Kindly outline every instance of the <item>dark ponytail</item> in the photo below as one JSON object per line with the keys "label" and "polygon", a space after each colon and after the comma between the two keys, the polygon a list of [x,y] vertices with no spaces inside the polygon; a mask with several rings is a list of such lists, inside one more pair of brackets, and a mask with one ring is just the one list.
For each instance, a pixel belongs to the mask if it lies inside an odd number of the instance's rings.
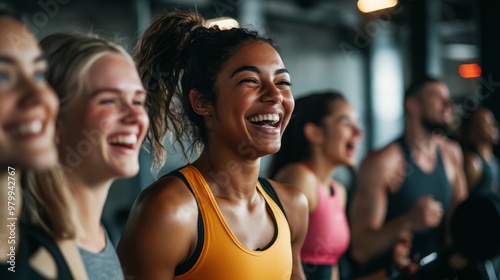
{"label": "dark ponytail", "polygon": [[[157,17],[140,38],[133,53],[142,82],[148,93],[146,105],[150,120],[150,131],[148,137],[154,157],[153,169],[159,169],[163,164],[166,158],[166,153],[163,142],[167,130],[173,131],[176,138],[180,139],[182,134],[182,121],[179,105],[173,102],[176,96],[180,98],[179,80],[181,69],[180,55],[189,37],[191,31],[195,28],[203,26],[204,20],[198,13],[184,12],[175,10],[164,14]],[[181,144],[185,157],[187,153]]]}

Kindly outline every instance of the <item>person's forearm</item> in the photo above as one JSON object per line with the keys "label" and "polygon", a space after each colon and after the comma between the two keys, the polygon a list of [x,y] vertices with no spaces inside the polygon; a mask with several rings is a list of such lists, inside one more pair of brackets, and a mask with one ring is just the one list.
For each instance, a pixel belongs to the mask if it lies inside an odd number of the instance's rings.
{"label": "person's forearm", "polygon": [[379,230],[367,230],[354,235],[353,233],[352,248],[352,254],[355,260],[361,263],[363,263],[391,249],[398,240],[402,231],[411,231],[412,227],[407,214],[404,214],[382,226]]}
{"label": "person's forearm", "polygon": [[291,272],[293,273],[292,274],[290,279],[293,280],[304,280],[306,279],[304,273],[301,271],[295,270]]}
{"label": "person's forearm", "polygon": [[338,264],[332,267],[332,275],[331,280],[339,280],[340,278],[339,273]]}

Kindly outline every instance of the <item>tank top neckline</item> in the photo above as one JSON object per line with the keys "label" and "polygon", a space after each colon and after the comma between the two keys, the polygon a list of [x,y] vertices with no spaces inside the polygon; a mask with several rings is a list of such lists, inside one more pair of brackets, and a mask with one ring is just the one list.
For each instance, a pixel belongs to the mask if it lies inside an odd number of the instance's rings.
{"label": "tank top neckline", "polygon": [[105,245],[102,250],[101,250],[98,252],[94,252],[87,249],[79,245],[78,243],[76,244],[78,249],[86,253],[91,254],[96,256],[99,255],[103,254],[108,249],[109,251],[109,246],[112,246],[110,238],[105,227],[102,224],[100,225],[104,233],[105,239]]}
{"label": "tank top neckline", "polygon": [[406,160],[410,161],[414,168],[423,174],[427,175],[431,175],[435,174],[440,171],[441,167],[442,164],[444,168],[441,152],[439,148],[439,146],[436,146],[435,152],[436,156],[434,167],[432,170],[428,171],[423,170],[416,162],[411,154],[410,148],[406,140],[404,135],[403,135],[398,139],[396,141],[400,146],[403,152],[404,156]]}
{"label": "tank top neckline", "polygon": [[272,240],[265,246],[263,250],[254,250],[249,248],[242,244],[231,229],[224,216],[208,184],[201,173],[197,168],[190,164],[186,165],[189,167],[202,179],[201,181],[204,189],[222,225],[225,229],[236,246],[237,246],[243,251],[251,255],[259,256],[267,254],[270,250],[277,242],[280,238],[281,234],[280,230],[278,226],[276,215],[278,215],[278,211],[271,206],[269,201],[272,200],[261,187],[260,182],[257,181],[256,186],[258,192],[264,199],[266,204],[266,208],[270,210],[272,214],[271,219],[273,223],[274,227],[274,232]]}

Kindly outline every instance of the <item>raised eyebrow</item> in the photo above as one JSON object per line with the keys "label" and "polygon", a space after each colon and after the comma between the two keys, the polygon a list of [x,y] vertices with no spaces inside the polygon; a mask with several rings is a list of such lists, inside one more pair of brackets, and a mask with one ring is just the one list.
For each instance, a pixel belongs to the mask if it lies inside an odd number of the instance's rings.
{"label": "raised eyebrow", "polygon": [[344,120],[356,122],[358,118],[358,116],[352,116],[355,118],[352,118],[348,115],[346,114],[342,114],[344,115],[341,115],[336,118],[336,122],[339,122]]}
{"label": "raised eyebrow", "polygon": [[33,61],[33,62],[37,63],[42,62],[46,62],[47,60],[46,56],[42,54],[42,55],[37,56]]}
{"label": "raised eyebrow", "polygon": [[[11,64],[16,64],[16,60],[11,57],[4,55],[0,55],[0,62]],[[47,60],[45,56],[46,55],[39,55],[41,56],[37,56],[33,61],[35,63],[46,62]]]}
{"label": "raised eyebrow", "polygon": [[280,68],[282,69],[279,69],[275,71],[275,75],[277,75],[285,73],[290,74],[288,70],[284,68]]}
{"label": "raised eyebrow", "polygon": [[117,89],[113,88],[99,88],[95,90],[94,90],[91,95],[93,97],[98,95],[104,92],[110,93],[121,94],[121,91]]}
{"label": "raised eyebrow", "polygon": [[232,73],[231,78],[237,74],[244,71],[249,71],[254,72],[258,74],[262,74],[261,73],[260,69],[254,66],[250,66],[246,65],[248,66],[242,66],[237,69]]}
{"label": "raised eyebrow", "polygon": [[143,95],[147,95],[147,91],[144,89],[139,89],[135,91],[135,94]]}
{"label": "raised eyebrow", "polygon": [[344,114],[342,115],[341,115],[336,118],[338,120],[336,121],[348,120],[350,119],[348,115]]}
{"label": "raised eyebrow", "polygon": [[12,58],[9,56],[4,55],[0,55],[0,62],[10,64],[16,64],[16,61]]}
{"label": "raised eyebrow", "polygon": [[[113,88],[99,88],[92,92],[91,96],[93,97],[99,95],[99,94],[104,92],[108,93],[112,93],[120,95],[123,93],[121,90]],[[134,94],[143,95],[147,95],[147,91],[144,89],[139,89],[135,91]]]}

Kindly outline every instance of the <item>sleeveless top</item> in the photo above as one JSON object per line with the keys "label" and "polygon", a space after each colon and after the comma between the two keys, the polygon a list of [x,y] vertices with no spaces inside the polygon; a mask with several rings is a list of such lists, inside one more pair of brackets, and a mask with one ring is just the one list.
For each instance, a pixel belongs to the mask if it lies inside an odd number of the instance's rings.
{"label": "sleeveless top", "polygon": [[[0,264],[0,279],[25,280],[45,280],[46,278],[33,269],[29,263],[30,258],[42,247],[47,250],[52,257],[57,267],[57,279],[64,280],[71,280],[73,277],[67,264],[63,256],[52,237],[40,229],[21,222],[20,221],[18,235],[19,233],[19,244],[16,244],[16,251],[13,261],[16,263],[10,263],[9,262]],[[12,264],[16,265],[14,266],[15,273],[8,269],[12,267]]]}
{"label": "sleeveless top", "polygon": [[104,230],[106,237],[106,246],[102,251],[98,253],[90,252],[83,248],[79,247],[78,248],[88,276],[88,280],[100,280],[98,279],[107,280],[123,280],[124,276],[121,267],[116,251],[105,229]]}
{"label": "sleeveless top", "polygon": [[500,197],[500,167],[496,158],[493,156],[491,163],[487,162],[479,153],[475,152],[478,156],[481,162],[482,170],[481,176],[475,187],[471,193],[478,194],[484,194],[489,195],[494,194]]}
{"label": "sleeveless top", "polygon": [[[447,176],[441,154],[437,147],[436,154],[437,161],[434,171],[427,173],[421,170],[419,166],[414,161],[408,145],[403,136],[396,141],[401,145],[406,163],[406,177],[400,188],[396,193],[389,195],[386,219],[387,222],[411,210],[417,201],[421,198],[428,195],[432,195],[435,200],[440,202],[444,210],[448,209],[452,199],[452,188]],[[411,256],[417,256],[417,258],[422,258],[431,253],[441,250],[445,244],[445,219],[443,218],[441,224],[437,227],[420,232],[414,233],[411,251]]]}
{"label": "sleeveless top", "polygon": [[[254,251],[241,244],[231,230],[224,218],[208,185],[200,172],[193,165],[188,165],[178,170],[181,176],[175,175],[183,180],[195,197],[199,210],[199,229],[198,244],[194,254],[199,250],[198,256],[193,261],[192,266],[178,276],[179,269],[176,269],[176,275],[173,279],[180,280],[205,279],[232,280],[236,279],[241,280],[270,279],[268,280],[290,279],[292,268],[292,258],[290,230],[284,213],[280,207],[279,201],[274,201],[268,193],[263,189],[262,182],[257,184],[257,189],[263,197],[271,211],[275,224],[275,237],[269,246],[261,251]],[[270,185],[266,179],[265,183]]]}
{"label": "sleeveless top", "polygon": [[[348,248],[350,237],[350,233],[344,208],[341,203],[340,198],[336,191],[336,187],[332,181],[331,187],[333,191],[333,196],[326,193],[318,177],[317,182],[318,201],[317,208],[309,214],[309,222],[307,234],[301,252],[302,263],[328,265],[335,265]],[[314,173],[316,172],[311,165],[303,164]]]}
{"label": "sleeveless top", "polygon": [[[432,195],[435,200],[440,202],[445,211],[450,204],[452,199],[452,190],[446,174],[441,154],[438,148],[436,150],[436,165],[434,171],[427,173],[421,170],[412,157],[410,149],[403,136],[396,141],[402,149],[405,162],[405,169],[404,180],[400,188],[396,193],[388,194],[387,209],[385,223],[386,223],[397,217],[410,211],[417,201],[424,196]],[[434,252],[438,252],[444,248],[445,244],[445,218],[443,218],[441,224],[437,227],[418,232],[413,232],[413,239],[409,258],[418,262],[421,258],[425,257]],[[365,275],[383,269],[391,269],[392,263],[392,248],[388,251],[360,266],[360,274]]]}

